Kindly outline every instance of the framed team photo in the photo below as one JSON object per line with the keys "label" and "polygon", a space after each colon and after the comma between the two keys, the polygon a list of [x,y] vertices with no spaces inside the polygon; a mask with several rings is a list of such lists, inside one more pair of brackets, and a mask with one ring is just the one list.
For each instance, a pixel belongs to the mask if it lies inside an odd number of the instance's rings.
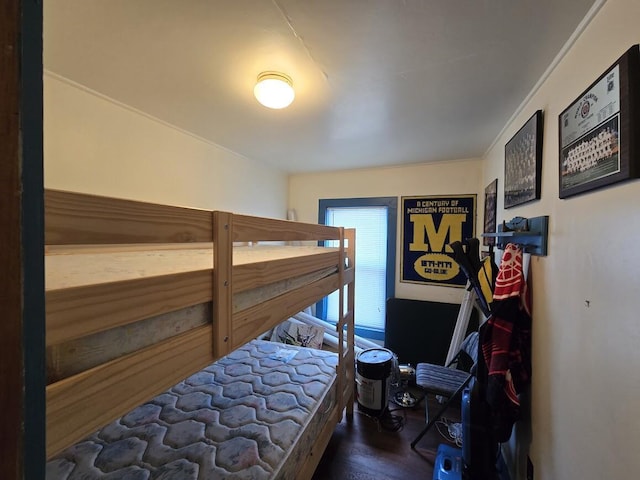
{"label": "framed team photo", "polygon": [[543,111],[538,109],[505,146],[505,174],[504,197],[504,208],[509,208],[535,200],[540,198],[541,190],[542,148],[543,130]]}
{"label": "framed team photo", "polygon": [[640,172],[638,154],[636,143],[632,137],[638,135],[637,129],[640,125],[638,120],[640,100],[640,51],[637,44],[628,50],[581,94],[576,100],[559,115],[559,198],[565,198],[596,189],[632,178],[636,178]]}
{"label": "framed team photo", "polygon": [[[497,199],[497,188],[498,180],[496,177],[485,189],[484,218],[484,226],[483,233],[496,233]],[[483,245],[488,246],[496,244],[496,237],[483,237]]]}

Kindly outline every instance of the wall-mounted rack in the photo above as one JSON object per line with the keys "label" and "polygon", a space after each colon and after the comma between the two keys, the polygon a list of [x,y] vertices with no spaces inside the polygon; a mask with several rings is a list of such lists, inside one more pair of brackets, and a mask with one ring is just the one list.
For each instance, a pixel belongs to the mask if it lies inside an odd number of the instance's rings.
{"label": "wall-mounted rack", "polygon": [[507,222],[503,221],[502,225],[498,225],[498,232],[481,234],[484,237],[497,237],[496,246],[503,250],[507,243],[514,243],[520,245],[527,252],[539,256],[547,256],[548,227],[549,216],[540,216],[531,218],[519,217],[514,217],[511,221]]}

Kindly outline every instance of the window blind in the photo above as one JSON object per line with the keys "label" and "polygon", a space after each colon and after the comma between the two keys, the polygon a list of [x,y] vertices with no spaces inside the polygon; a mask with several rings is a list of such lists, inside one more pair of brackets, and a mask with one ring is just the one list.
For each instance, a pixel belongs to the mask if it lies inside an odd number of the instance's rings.
{"label": "window blind", "polygon": [[[326,215],[326,224],[330,225],[356,229],[356,297],[355,302],[356,326],[384,331],[385,322],[387,239],[387,206],[373,206],[371,207],[353,207],[327,208]],[[337,322],[339,294],[335,292],[329,296],[327,306],[327,320]]]}

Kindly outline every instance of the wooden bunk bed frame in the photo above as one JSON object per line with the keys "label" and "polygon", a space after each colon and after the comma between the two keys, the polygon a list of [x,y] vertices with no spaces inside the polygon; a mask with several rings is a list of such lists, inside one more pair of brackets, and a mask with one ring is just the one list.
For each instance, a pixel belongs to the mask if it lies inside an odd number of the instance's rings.
{"label": "wooden bunk bed frame", "polygon": [[[107,248],[116,251],[142,250],[152,244],[166,248],[178,248],[187,244],[198,245],[211,250],[213,268],[58,289],[46,292],[46,347],[200,303],[212,302],[212,321],[137,351],[48,385],[46,390],[47,454],[49,458],[110,422],[336,290],[339,294],[337,390],[339,398],[327,423],[308,456],[298,478],[311,478],[335,427],[345,411],[352,417],[354,398],[354,299],[355,231],[341,228],[110,198],[48,189],[45,193],[45,248],[48,253],[55,251],[69,253]],[[233,266],[233,242],[289,242],[339,240],[339,247],[327,255],[307,256]],[[335,273],[249,308],[233,312],[233,295],[271,282],[335,265]]]}

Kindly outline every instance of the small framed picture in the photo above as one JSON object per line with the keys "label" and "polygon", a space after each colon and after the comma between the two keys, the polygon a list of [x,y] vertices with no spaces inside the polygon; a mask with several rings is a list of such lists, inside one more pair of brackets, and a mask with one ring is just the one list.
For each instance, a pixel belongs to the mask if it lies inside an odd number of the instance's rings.
{"label": "small framed picture", "polygon": [[[498,180],[497,178],[489,184],[485,189],[484,218],[484,226],[483,233],[496,233],[497,199],[497,188]],[[483,237],[483,245],[488,246],[495,245],[496,239],[495,237]]]}
{"label": "small framed picture", "polygon": [[640,122],[638,117],[640,106],[640,57],[638,44],[628,50],[568,107],[559,116],[559,198],[565,198],[636,177],[640,174],[639,155],[636,138]]}
{"label": "small framed picture", "polygon": [[541,188],[542,146],[543,132],[543,115],[542,110],[538,110],[511,139],[505,146],[505,174],[504,197],[504,208],[509,208],[541,198]]}

